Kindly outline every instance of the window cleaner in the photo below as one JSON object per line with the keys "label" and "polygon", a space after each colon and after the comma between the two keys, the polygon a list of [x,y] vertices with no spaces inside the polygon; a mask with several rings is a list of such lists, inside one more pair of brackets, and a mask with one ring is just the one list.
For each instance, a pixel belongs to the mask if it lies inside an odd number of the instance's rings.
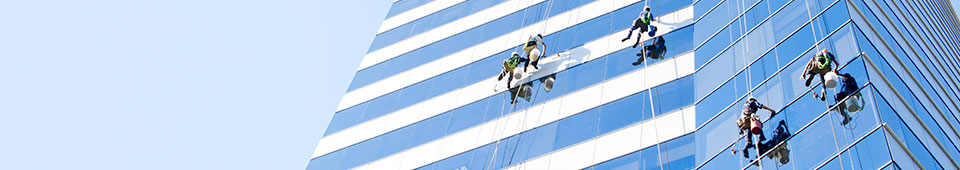
{"label": "window cleaner", "polygon": [[[837,105],[840,105],[835,109],[845,118],[841,121],[842,125],[846,125],[851,119],[847,112],[855,112],[861,110],[862,104],[856,103],[859,99],[860,93],[858,92],[859,88],[855,79],[849,73],[845,73],[838,76],[842,84],[841,88],[835,95],[835,101]],[[848,96],[851,97],[845,102],[841,101]]]}
{"label": "window cleaner", "polygon": [[663,55],[666,51],[665,40],[660,36],[653,40],[653,42],[649,45],[643,46],[642,52],[635,54],[640,58],[635,62],[631,64],[635,66],[636,66],[640,64],[644,61],[645,57],[643,56],[645,56],[652,59],[662,59]]}
{"label": "window cleaner", "polygon": [[[539,60],[542,56],[542,49],[546,49],[546,45],[543,41],[543,38],[541,34],[537,34],[529,37],[527,42],[524,46],[523,49],[529,61],[525,63],[524,72],[527,72],[527,67],[531,65],[536,69],[540,69],[537,65]],[[538,44],[542,45],[544,48],[539,48]]]}
{"label": "window cleaner", "polygon": [[805,79],[805,86],[809,87],[812,80],[819,75],[821,84],[824,85],[821,89],[822,96],[818,95],[815,91],[813,93],[815,98],[819,98],[821,101],[825,100],[826,92],[826,88],[825,80],[824,76],[831,71],[835,73],[837,72],[837,68],[836,68],[834,63],[838,63],[835,58],[833,54],[828,51],[827,49],[823,49],[814,56],[807,64],[805,68],[805,74],[801,75],[801,79]]}
{"label": "window cleaner", "polygon": [[[508,77],[507,83],[507,87],[510,88],[510,86],[514,77],[514,71],[517,66],[522,62],[526,63],[529,59],[522,58],[518,53],[514,52],[512,52],[511,57],[503,61],[502,71],[499,75],[497,80],[499,81],[503,79],[505,76]],[[496,89],[493,90],[496,91]]]}
{"label": "window cleaner", "polygon": [[[776,111],[764,105],[759,103],[755,97],[749,97],[747,101],[745,101],[742,114],[737,120],[737,125],[740,129],[740,133],[741,137],[746,132],[746,137],[747,145],[742,149],[744,158],[749,158],[749,149],[754,147],[752,136],[755,134],[759,135],[759,141],[763,141],[766,140],[763,134],[762,129],[762,124],[758,117],[755,113],[760,109],[768,110],[771,114],[770,117],[776,116]],[[734,154],[737,152],[734,148],[733,152]]]}
{"label": "window cleaner", "polygon": [[634,22],[628,33],[627,37],[621,40],[621,42],[625,42],[625,41],[630,39],[633,31],[638,30],[637,42],[632,46],[634,48],[638,47],[636,46],[641,43],[640,39],[642,34],[649,31],[648,36],[652,37],[656,35],[656,27],[650,24],[652,21],[656,21],[652,14],[649,6],[646,6],[643,11]]}

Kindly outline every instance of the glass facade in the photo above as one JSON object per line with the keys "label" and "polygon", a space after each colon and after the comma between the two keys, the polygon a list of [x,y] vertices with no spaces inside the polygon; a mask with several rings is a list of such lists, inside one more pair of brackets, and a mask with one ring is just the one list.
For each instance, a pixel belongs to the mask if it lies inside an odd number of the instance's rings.
{"label": "glass facade", "polygon": [[[956,159],[960,159],[960,58],[958,20],[943,15],[954,11],[945,1],[861,0],[401,0],[394,2],[385,21],[415,18],[378,33],[367,54],[385,58],[359,69],[306,169],[434,169],[438,170],[501,169],[930,169],[960,169]],[[540,67],[514,80],[533,89],[526,96],[509,91],[497,78],[504,60],[513,52],[521,53],[528,36],[542,34],[545,45]],[[654,37],[644,34],[640,38],[648,46],[658,37],[663,38],[666,49],[660,58],[637,62],[641,47],[632,48],[634,40],[622,41],[646,5],[658,19],[651,24],[659,29]],[[756,124],[747,123],[748,129],[764,135],[742,135],[738,122],[750,97],[777,113],[758,110]],[[836,80],[803,77],[824,60],[842,76]],[[479,16],[488,18],[472,27],[449,26]],[[828,50],[836,61],[814,59],[823,50]],[[450,34],[435,41],[418,41],[409,39]],[[546,90],[544,78],[554,78],[552,89]],[[442,9],[420,7],[445,3]],[[363,98],[357,102],[347,102],[349,98]],[[837,87],[824,88],[833,81]]]}

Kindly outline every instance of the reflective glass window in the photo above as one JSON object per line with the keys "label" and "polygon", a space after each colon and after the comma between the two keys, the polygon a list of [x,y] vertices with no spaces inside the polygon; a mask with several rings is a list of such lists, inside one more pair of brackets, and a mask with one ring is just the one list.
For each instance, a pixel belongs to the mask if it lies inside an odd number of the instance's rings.
{"label": "reflective glass window", "polygon": [[553,148],[554,150],[568,146],[593,137],[597,136],[596,122],[598,121],[599,109],[591,109],[567,118],[563,119],[558,122],[556,140]]}
{"label": "reflective glass window", "polygon": [[446,127],[450,119],[450,114],[441,114],[427,119],[422,122],[416,124],[417,126],[416,130],[410,143],[410,146],[416,146],[433,140],[441,137],[445,133]]}

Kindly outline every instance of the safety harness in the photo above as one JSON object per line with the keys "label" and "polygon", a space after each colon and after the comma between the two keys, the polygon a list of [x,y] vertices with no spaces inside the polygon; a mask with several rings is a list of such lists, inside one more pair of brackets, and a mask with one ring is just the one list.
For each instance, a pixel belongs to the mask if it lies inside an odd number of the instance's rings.
{"label": "safety harness", "polygon": [[816,65],[818,69],[828,69],[831,63],[831,58],[833,58],[832,54],[824,52],[820,52],[816,57],[817,63],[817,65]]}

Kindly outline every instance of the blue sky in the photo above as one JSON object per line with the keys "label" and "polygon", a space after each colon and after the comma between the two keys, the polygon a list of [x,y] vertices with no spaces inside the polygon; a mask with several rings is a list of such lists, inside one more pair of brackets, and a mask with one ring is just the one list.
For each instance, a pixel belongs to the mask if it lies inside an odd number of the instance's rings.
{"label": "blue sky", "polygon": [[391,4],[391,0],[341,1],[290,0],[255,1],[249,0],[164,0],[160,1],[128,0],[0,0],[0,85],[0,169],[86,169],[109,170],[145,169],[303,169],[364,54]]}
{"label": "blue sky", "polygon": [[[23,1],[0,1],[0,64],[0,160],[0,169],[88,169],[107,170],[148,169],[303,169],[313,150],[387,11],[392,0],[336,1],[285,0],[262,1],[242,0],[170,0],[154,1],[132,0],[35,0]],[[960,3],[954,0],[954,8],[960,8]]]}

